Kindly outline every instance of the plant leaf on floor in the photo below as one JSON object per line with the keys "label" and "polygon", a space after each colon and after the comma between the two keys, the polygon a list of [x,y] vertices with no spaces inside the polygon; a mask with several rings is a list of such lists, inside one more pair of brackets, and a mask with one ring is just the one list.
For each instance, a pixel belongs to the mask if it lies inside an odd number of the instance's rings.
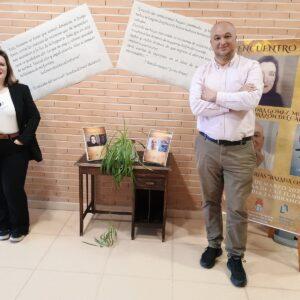
{"label": "plant leaf on floor", "polygon": [[117,240],[117,231],[114,225],[110,224],[108,227],[107,231],[102,234],[101,234],[99,238],[94,238],[94,240],[96,243],[96,244],[84,241],[82,241],[83,243],[94,246],[106,247],[110,247],[114,245]]}

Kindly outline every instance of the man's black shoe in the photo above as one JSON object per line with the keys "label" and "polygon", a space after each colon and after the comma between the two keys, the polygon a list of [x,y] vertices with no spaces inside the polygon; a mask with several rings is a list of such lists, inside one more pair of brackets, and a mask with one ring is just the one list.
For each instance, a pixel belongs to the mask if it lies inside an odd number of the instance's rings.
{"label": "man's black shoe", "polygon": [[216,258],[222,255],[222,250],[221,248],[217,248],[207,247],[203,254],[202,255],[200,261],[200,265],[205,268],[209,269],[213,267],[215,264],[215,262]]}
{"label": "man's black shoe", "polygon": [[233,256],[228,259],[227,266],[230,271],[231,271],[231,275],[230,279],[234,286],[238,287],[242,287],[246,286],[247,282],[247,279],[245,271],[243,267],[242,261],[241,257],[237,256]]}

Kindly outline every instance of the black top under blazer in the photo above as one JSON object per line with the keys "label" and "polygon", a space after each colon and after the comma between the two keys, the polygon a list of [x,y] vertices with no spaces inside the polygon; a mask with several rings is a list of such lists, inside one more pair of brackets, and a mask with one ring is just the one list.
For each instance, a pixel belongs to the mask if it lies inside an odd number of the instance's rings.
{"label": "black top under blazer", "polygon": [[41,151],[38,144],[35,133],[37,129],[40,119],[40,115],[38,110],[33,100],[28,86],[23,84],[15,83],[15,84],[8,86],[11,98],[15,108],[18,127],[19,127],[19,132],[20,134],[17,139],[25,145],[23,146],[27,146],[29,150],[29,160],[42,161],[42,156]]}

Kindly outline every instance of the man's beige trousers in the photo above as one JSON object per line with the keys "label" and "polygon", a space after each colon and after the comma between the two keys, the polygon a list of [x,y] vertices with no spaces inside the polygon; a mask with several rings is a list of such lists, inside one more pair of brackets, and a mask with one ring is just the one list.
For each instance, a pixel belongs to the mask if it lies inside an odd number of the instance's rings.
{"label": "man's beige trousers", "polygon": [[197,166],[200,178],[202,193],[202,204],[206,226],[207,236],[209,246],[215,248],[220,247],[223,239],[223,229],[221,204],[223,189],[225,192],[227,210],[226,221],[226,236],[225,243],[228,256],[239,256],[243,257],[246,249],[247,235],[247,218],[246,201],[251,192],[253,176],[253,172],[256,165],[256,157],[251,139],[244,144],[229,146],[219,145],[200,135],[196,139],[195,147]]}

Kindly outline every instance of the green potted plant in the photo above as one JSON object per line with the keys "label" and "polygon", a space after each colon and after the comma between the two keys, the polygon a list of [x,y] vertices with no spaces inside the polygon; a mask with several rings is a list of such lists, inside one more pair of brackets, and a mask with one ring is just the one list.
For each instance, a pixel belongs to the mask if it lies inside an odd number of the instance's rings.
{"label": "green potted plant", "polygon": [[[128,131],[124,124],[123,130],[117,132],[120,134],[114,139],[109,142],[106,147],[106,153],[102,161],[102,173],[104,174],[111,175],[117,188],[119,188],[122,181],[125,177],[129,177],[134,182],[134,178],[133,165],[137,162],[143,165],[139,158],[138,153],[136,147],[136,142],[128,137]],[[140,144],[144,147],[143,144],[138,142]]]}
{"label": "green potted plant", "polygon": [[[105,150],[105,155],[102,161],[102,173],[104,174],[111,175],[114,181],[115,185],[118,190],[122,181],[125,177],[129,177],[134,182],[134,178],[133,165],[137,162],[143,165],[139,158],[138,153],[135,146],[135,141],[128,137],[128,131],[124,122],[124,129],[118,131],[118,135],[116,138],[112,138],[109,143],[107,143]],[[83,242],[90,245],[104,247],[110,247],[114,245],[117,239],[117,231],[113,224],[109,224],[106,232],[100,235],[99,239],[95,238],[94,241],[96,243]],[[143,143],[138,143],[140,144],[144,147]]]}
{"label": "green potted plant", "polygon": [[[122,181],[125,177],[129,177],[134,182],[134,176],[133,165],[137,162],[147,168],[149,168],[140,161],[136,147],[136,141],[128,137],[128,130],[124,124],[124,129],[118,131],[118,136],[112,139],[106,146],[105,153],[106,153],[102,161],[101,170],[103,174],[111,175],[114,181],[115,185],[118,190]],[[94,240],[96,244],[87,242],[84,243],[96,246],[104,247],[108,247],[113,246],[117,239],[117,231],[115,227],[111,224],[109,224],[108,229],[105,233],[101,234],[99,238],[95,238]],[[143,147],[145,146],[141,143],[137,142]]]}

